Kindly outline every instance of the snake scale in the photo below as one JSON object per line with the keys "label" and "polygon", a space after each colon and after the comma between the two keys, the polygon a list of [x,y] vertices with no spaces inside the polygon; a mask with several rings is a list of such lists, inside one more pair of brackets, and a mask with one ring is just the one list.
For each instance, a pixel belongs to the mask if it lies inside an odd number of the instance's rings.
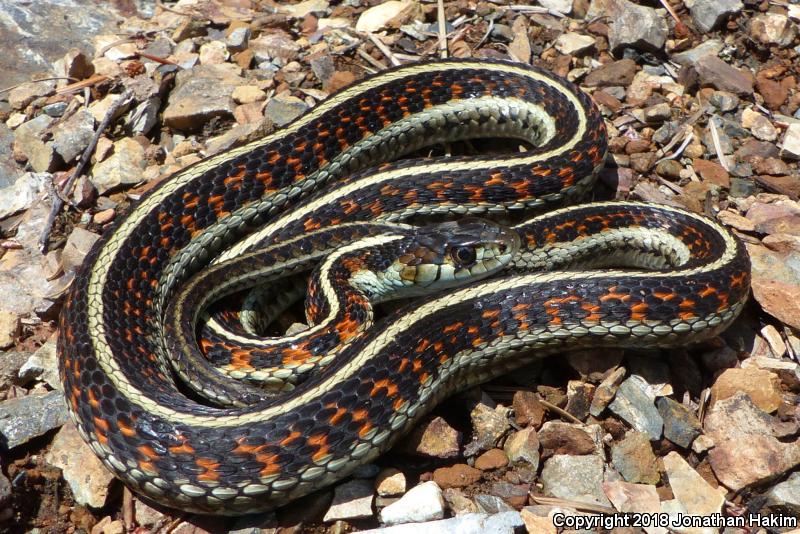
{"label": "snake scale", "polygon": [[[579,347],[612,346],[645,348],[683,345],[712,337],[728,326],[742,309],[749,291],[749,260],[740,242],[714,221],[678,208],[619,202],[560,207],[589,191],[605,159],[607,144],[603,119],[589,98],[565,80],[535,67],[507,62],[468,59],[412,64],[378,73],[336,93],[287,126],[266,137],[191,165],[154,188],[113,224],[87,256],[74,281],[61,315],[58,345],[60,370],[69,409],[81,434],[104,464],[130,487],[157,502],[189,511],[233,515],[273,508],[339,480],[383,452],[444,397],[552,353]],[[467,216],[507,218],[559,208],[516,223],[520,250],[499,275],[417,300],[354,336],[336,355],[286,392],[232,403],[206,401],[189,391],[170,355],[174,348],[169,314],[182,287],[210,265],[232,262],[251,251],[295,240],[314,254],[326,255],[340,245],[313,245],[314,235],[364,221],[393,224]],[[482,137],[507,138],[532,146],[526,151],[494,155],[396,160],[425,146]],[[210,362],[197,373],[225,389],[224,362]],[[298,362],[313,361],[314,353],[297,349]],[[191,386],[200,394],[217,386]]]}

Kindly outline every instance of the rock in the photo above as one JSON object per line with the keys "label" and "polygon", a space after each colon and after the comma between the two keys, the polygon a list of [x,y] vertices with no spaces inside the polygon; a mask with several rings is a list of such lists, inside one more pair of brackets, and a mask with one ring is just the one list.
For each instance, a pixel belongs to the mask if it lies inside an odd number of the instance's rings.
{"label": "rock", "polygon": [[579,56],[593,48],[595,44],[595,39],[590,36],[584,35],[574,32],[568,32],[559,36],[555,41],[554,46],[561,54],[575,56]]}
{"label": "rock", "polygon": [[611,51],[619,55],[623,49],[628,48],[652,52],[659,52],[664,46],[668,33],[668,29],[664,17],[658,15],[654,9],[632,3],[627,0],[605,0],[604,4],[612,21],[608,32],[609,44]]}
{"label": "rock", "polygon": [[[8,392],[12,386],[17,384],[24,385],[25,383],[19,381],[20,370],[27,360],[30,358],[31,354],[26,352],[10,351],[2,351],[0,354],[0,392]],[[5,397],[5,393],[0,393],[0,398]]]}
{"label": "rock", "polygon": [[724,112],[732,111],[738,108],[740,100],[736,95],[727,91],[714,91],[708,101],[721,111]]}
{"label": "rock", "polygon": [[515,416],[516,423],[521,426],[532,426],[537,429],[541,426],[545,416],[545,409],[535,392],[520,390],[514,393],[512,404]]}
{"label": "rock", "polygon": [[267,33],[262,33],[257,39],[250,39],[249,48],[253,53],[256,61],[259,63],[270,61],[277,58],[285,64],[298,59],[301,48],[291,35],[284,31],[278,29],[274,29]]}
{"label": "rock", "polygon": [[373,498],[373,485],[370,481],[362,479],[354,479],[339,485],[334,490],[334,497],[330,507],[324,517],[324,522],[332,522],[342,520],[348,520],[369,517],[373,516],[373,510],[372,506]]}
{"label": "rock", "polygon": [[245,104],[262,101],[266,99],[266,93],[256,86],[250,85],[246,85],[242,86],[239,86],[235,88],[232,94],[234,101],[240,104]]}
{"label": "rock", "polygon": [[12,311],[8,311],[0,310],[0,349],[10,348],[15,342],[15,338],[19,335],[20,327],[20,315]]}
{"label": "rock", "polygon": [[502,499],[506,503],[513,509],[517,509],[522,507],[527,504],[530,488],[530,484],[513,484],[506,482],[498,482],[491,485],[491,494]]}
{"label": "rock", "polygon": [[712,184],[717,185],[726,189],[730,187],[730,177],[727,171],[722,166],[717,163],[697,158],[694,158],[692,163],[695,170],[703,179],[703,180]]}
{"label": "rock", "polygon": [[603,65],[588,74],[585,80],[585,85],[591,87],[600,87],[620,85],[625,86],[629,85],[633,80],[636,69],[636,64],[633,60],[627,59],[624,59]]}
{"label": "rock", "polygon": [[56,347],[56,343],[51,340],[45,343],[32,355],[28,359],[25,363],[19,370],[19,378],[21,383],[27,383],[33,380],[39,379],[44,381],[52,388],[56,390],[61,390],[62,386],[59,377],[58,365]]}
{"label": "rock", "polygon": [[134,95],[132,94],[109,94],[101,100],[93,102],[88,109],[97,123],[101,123],[112,109],[115,109],[113,118],[118,118],[127,113],[134,101]]}
{"label": "rock", "polygon": [[763,115],[748,108],[742,112],[742,126],[749,129],[756,138],[763,141],[772,141],[777,140],[778,132],[769,120]]}
{"label": "rock", "polygon": [[671,118],[671,107],[666,103],[661,103],[648,107],[643,110],[643,115],[646,123],[661,123]]}
{"label": "rock", "polygon": [[697,46],[691,49],[672,55],[672,60],[681,65],[686,66],[691,66],[702,57],[707,55],[716,56],[724,48],[724,44],[719,39],[708,39]]}
{"label": "rock", "polygon": [[[725,486],[735,491],[776,478],[800,465],[800,445],[797,441],[784,443],[775,436],[783,434],[780,423],[758,408],[746,394],[738,393],[731,397],[716,402],[709,411],[703,424],[707,435],[714,440],[715,445],[708,453],[708,458],[715,475]],[[797,432],[792,427],[790,433]]]}
{"label": "rock", "polygon": [[215,65],[224,64],[230,56],[227,46],[224,42],[215,40],[202,44],[199,53],[199,60],[202,65]]}
{"label": "rock", "polygon": [[552,12],[560,13],[565,15],[570,13],[573,8],[573,0],[539,0],[538,4],[546,8]]}
{"label": "rock", "polygon": [[566,412],[570,414],[579,420],[585,420],[588,416],[590,404],[594,393],[595,387],[591,384],[576,380],[570,380],[567,385],[567,403],[564,408]]}
{"label": "rock", "polygon": [[402,523],[419,523],[443,518],[445,513],[445,504],[440,487],[433,480],[416,485],[397,501],[384,508],[380,513],[380,521],[388,526]]}
{"label": "rock", "polygon": [[592,416],[599,417],[606,407],[612,400],[616,394],[619,384],[625,379],[626,369],[623,367],[619,367],[604,379],[596,389],[589,411]]}
{"label": "rock", "polygon": [[14,152],[23,154],[33,170],[40,173],[54,171],[60,166],[61,162],[55,152],[52,142],[46,142],[42,140],[51,124],[53,119],[45,114],[41,114],[35,118],[22,124],[15,130],[14,147]]}
{"label": "rock", "polygon": [[488,471],[498,469],[507,466],[509,461],[504,451],[500,449],[490,449],[490,450],[482,454],[475,460],[474,467],[483,471]]}
{"label": "rock", "polygon": [[702,433],[702,428],[699,421],[692,411],[685,406],[667,397],[660,397],[656,402],[657,408],[664,422],[664,436],[673,443],[684,448],[689,448],[694,440]]}
{"label": "rock", "polygon": [[661,436],[663,422],[651,398],[646,394],[647,384],[640,377],[633,375],[621,384],[614,399],[609,408],[632,426],[636,430],[646,433],[651,440],[658,440]]}
{"label": "rock", "polygon": [[748,72],[732,67],[717,57],[712,55],[705,55],[697,60],[694,64],[696,70],[701,84],[713,87],[717,89],[731,92],[741,96],[747,96],[752,94],[754,81],[752,75]]}
{"label": "rock", "polygon": [[779,376],[769,371],[753,368],[744,369],[740,368],[726,369],[715,381],[711,389],[712,399],[712,404],[731,397],[741,392],[749,396],[753,403],[765,412],[770,413],[777,410],[782,401]]}
{"label": "rock", "polygon": [[794,391],[800,389],[800,364],[785,360],[781,360],[771,357],[750,357],[742,362],[742,368],[747,369],[753,367],[773,372],[779,376],[782,383]]}
{"label": "rock", "polygon": [[753,222],[757,231],[761,233],[772,234],[778,234],[783,233],[787,234],[798,235],[800,228],[800,205],[787,201],[780,201],[773,203],[766,203],[756,202],[749,208],[746,214],[747,219]]}
{"label": "rock", "polygon": [[788,158],[800,159],[800,123],[793,123],[788,126],[783,141],[781,151],[781,155]]}
{"label": "rock", "polygon": [[170,93],[163,115],[164,124],[171,128],[184,131],[199,131],[213,118],[232,118],[235,106],[231,96],[236,87],[246,83],[238,74],[238,67],[228,64],[220,65],[204,65],[181,71],[177,74],[175,87]]}
{"label": "rock", "polygon": [[537,515],[525,508],[526,509],[521,510],[520,514],[524,522],[525,527],[528,533],[547,534],[557,534],[558,531],[551,518]]}
{"label": "rock", "polygon": [[530,40],[528,36],[528,24],[524,16],[519,16],[513,20],[512,31],[514,37],[508,46],[508,54],[515,60],[526,64],[530,62],[531,54],[531,47]]}
{"label": "rock", "polygon": [[766,492],[767,502],[768,506],[772,509],[776,509],[777,512],[789,515],[796,516],[800,515],[800,472],[795,472],[784,481],[772,487]]}
{"label": "rock", "polygon": [[461,515],[453,518],[443,520],[421,523],[396,525],[384,528],[362,531],[361,534],[418,534],[422,531],[426,534],[510,534],[525,526],[519,513],[515,511],[510,511],[491,515],[473,513]]}
{"label": "rock", "polygon": [[751,162],[754,170],[757,174],[774,175],[783,175],[790,174],[790,168],[783,160],[772,157],[766,158],[754,157]]}
{"label": "rock", "polygon": [[543,455],[550,456],[555,454],[580,455],[592,454],[597,452],[597,445],[589,434],[585,431],[583,427],[556,421],[549,421],[543,425],[538,434],[540,444],[541,444]]}
{"label": "rock", "polygon": [[75,227],[67,239],[62,255],[62,264],[65,271],[74,271],[82,264],[85,257],[91,249],[94,243],[101,237],[80,227]]}
{"label": "rock", "polygon": [[479,494],[474,497],[475,502],[478,507],[479,511],[490,514],[494,514],[512,511],[515,509],[505,502],[502,498],[495,495],[483,494]]}
{"label": "rock", "polygon": [[106,159],[98,163],[93,167],[90,179],[100,195],[123,185],[137,184],[143,180],[143,172],[145,168],[145,151],[141,144],[131,138],[123,138],[114,143],[114,153]]}
{"label": "rock", "polygon": [[473,468],[465,464],[456,464],[450,467],[445,467],[436,469],[433,474],[433,479],[442,489],[464,487],[472,484],[478,481],[482,477],[482,472],[478,469]]}
{"label": "rock", "polygon": [[77,502],[94,508],[100,508],[104,506],[114,477],[104,466],[83,440],[73,422],[69,422],[63,426],[54,439],[50,451],[46,454],[45,459],[49,464],[61,469],[64,478],[68,483]]}
{"label": "rock", "polygon": [[8,101],[13,110],[23,110],[31,103],[38,98],[49,95],[55,88],[56,84],[56,80],[47,80],[40,82],[30,82],[21,84],[10,91],[8,95]]}
{"label": "rock", "polygon": [[787,47],[791,45],[797,34],[796,23],[791,22],[787,16],[777,13],[765,13],[754,16],[750,21],[749,26],[749,34],[755,39],[765,44],[773,44],[782,47]]}
{"label": "rock", "polygon": [[91,141],[94,134],[94,117],[85,109],[82,108],[77,111],[68,119],[54,128],[53,135],[53,148],[60,155],[64,162],[71,162],[79,157]]}
{"label": "rock", "polygon": [[375,481],[375,485],[378,495],[383,497],[401,495],[406,492],[406,476],[400,471],[393,468],[385,468],[378,473]]}
{"label": "rock", "polygon": [[683,506],[689,514],[704,516],[720,513],[725,500],[724,494],[716,490],[706,482],[704,478],[699,474],[676,452],[670,452],[663,459],[667,477],[674,496]]}
{"label": "rock", "polygon": [[665,178],[675,180],[680,179],[683,168],[681,164],[674,160],[662,160],[656,166],[656,173]]}
{"label": "rock", "polygon": [[539,442],[535,428],[529,427],[512,434],[505,442],[503,449],[510,462],[514,463],[519,462],[526,462],[530,464],[533,470],[538,469],[539,461]]}
{"label": "rock", "polygon": [[617,470],[627,482],[649,484],[656,484],[661,479],[656,458],[653,452],[647,435],[632,430],[627,432],[623,440],[613,445],[611,451],[612,462]]}
{"label": "rock", "polygon": [[303,114],[308,108],[307,104],[298,98],[283,94],[279,94],[270,99],[265,109],[265,114],[272,122],[278,126],[283,126],[291,122]]}
{"label": "rock", "polygon": [[439,458],[450,458],[460,455],[461,434],[450,426],[445,420],[437,416],[425,423],[420,424],[403,442],[402,449],[411,453]]}
{"label": "rock", "polygon": [[687,5],[690,9],[692,18],[697,28],[703,32],[708,32],[722,25],[732,15],[739,13],[743,8],[743,3],[739,0],[695,0]]}
{"label": "rock", "polygon": [[488,449],[495,447],[510,428],[509,415],[510,410],[503,406],[498,406],[493,409],[480,402],[470,413],[473,429],[473,435],[472,440],[466,447],[465,454],[469,456]]}
{"label": "rock", "polygon": [[573,500],[594,505],[611,506],[601,489],[604,472],[604,462],[599,456],[593,455],[576,456],[566,455],[555,455],[545,461],[541,476],[541,480],[546,494],[563,499]]}
{"label": "rock", "polygon": [[306,0],[294,5],[280,5],[279,9],[288,15],[294,18],[303,18],[312,13],[317,13],[321,14],[327,12],[330,3],[326,0]]}
{"label": "rock", "polygon": [[460,515],[470,513],[476,513],[480,511],[477,505],[463,493],[460,489],[454,488],[448,488],[443,491],[444,498],[445,498],[452,513],[456,515]]}
{"label": "rock", "polygon": [[250,28],[246,26],[238,27],[232,30],[226,35],[225,43],[229,52],[241,52],[247,49],[251,33]]}
{"label": "rock", "polygon": [[[603,489],[606,495],[618,512],[626,514],[657,514],[661,513],[660,499],[655,487],[651,485],[636,484],[620,481],[603,482]],[[663,527],[655,526],[644,526],[644,530],[649,534],[666,534],[670,531]]]}
{"label": "rock", "polygon": [[64,424],[67,420],[67,411],[62,392],[58,391],[54,391],[41,395],[33,395],[7,400],[0,403],[0,441],[7,449],[12,449]]}
{"label": "rock", "polygon": [[398,27],[410,18],[414,10],[414,6],[413,2],[407,0],[401,1],[393,0],[389,0],[369,8],[362,12],[358,19],[355,26],[357,31],[362,32],[372,33],[391,25]]}
{"label": "rock", "polygon": [[767,107],[773,110],[778,110],[785,102],[789,95],[789,89],[785,85],[772,80],[761,77],[756,79],[756,89],[762,96]]}

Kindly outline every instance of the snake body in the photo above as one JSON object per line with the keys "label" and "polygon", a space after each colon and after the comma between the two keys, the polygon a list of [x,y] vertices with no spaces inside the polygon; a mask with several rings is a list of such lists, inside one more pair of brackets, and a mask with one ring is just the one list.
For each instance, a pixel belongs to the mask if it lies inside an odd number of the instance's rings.
{"label": "snake body", "polygon": [[[507,275],[428,297],[384,318],[339,351],[335,359],[290,392],[242,406],[222,407],[196,400],[175,378],[165,334],[166,312],[185,282],[206,266],[232,260],[256,248],[288,242],[301,235],[357,221],[400,222],[432,216],[504,216],[561,204],[589,190],[607,152],[604,123],[589,98],[561,78],[526,65],[480,60],[446,60],[391,69],[342,90],[287,127],[253,143],[214,156],[182,170],[149,192],[96,243],[75,279],[61,314],[59,340],[60,370],[68,405],[79,431],[105,465],[129,486],[159,503],[201,513],[238,514],[273,508],[342,478],[381,453],[445,396],[520,366],[545,354],[580,346],[660,347],[695,342],[717,334],[737,316],[749,293],[749,263],[742,245],[720,225],[684,210],[616,202],[564,208],[520,223],[521,249]],[[524,140],[534,146],[526,152],[481,157],[408,160],[366,169],[431,144],[478,137],[506,137]],[[646,267],[650,272],[593,270],[620,267]]]}

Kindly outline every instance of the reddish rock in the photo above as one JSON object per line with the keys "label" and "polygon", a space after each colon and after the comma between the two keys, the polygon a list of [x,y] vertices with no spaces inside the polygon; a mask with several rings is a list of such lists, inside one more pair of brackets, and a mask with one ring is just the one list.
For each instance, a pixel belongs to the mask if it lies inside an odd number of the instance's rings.
{"label": "reddish rock", "polygon": [[508,465],[508,459],[505,453],[500,449],[495,448],[488,451],[479,456],[475,461],[474,467],[483,471],[487,471],[501,468]]}
{"label": "reddish rock", "polygon": [[757,78],[756,87],[758,91],[764,99],[764,102],[768,108],[775,110],[779,109],[785,102],[789,94],[788,88],[776,81],[764,78]]}
{"label": "reddish rock", "polygon": [[578,455],[593,454],[596,450],[596,446],[590,435],[579,427],[567,423],[552,421],[544,425],[540,431],[538,436],[543,450],[543,454],[547,456],[558,454]]}
{"label": "reddish rock", "polygon": [[526,426],[530,425],[537,429],[541,427],[543,421],[545,416],[545,409],[539,400],[538,396],[533,392],[520,390],[516,392],[513,397],[512,405],[514,410],[516,423],[521,426]]}
{"label": "reddish rock", "polygon": [[706,160],[695,158],[693,161],[693,165],[696,172],[701,176],[703,180],[727,189],[730,187],[730,180],[729,173],[719,164]]}
{"label": "reddish rock", "polygon": [[433,474],[433,480],[443,489],[464,487],[479,481],[482,475],[482,471],[464,464],[457,464],[451,467],[447,467],[436,469]]}
{"label": "reddish rock", "polygon": [[712,404],[731,397],[740,392],[744,393],[750,397],[754,404],[767,413],[774,412],[780,405],[782,400],[779,377],[770,371],[754,368],[734,368],[725,370],[716,380],[711,389],[712,397]]}
{"label": "reddish rock", "polygon": [[636,62],[630,59],[624,59],[606,64],[596,69],[588,74],[585,80],[585,85],[592,87],[615,86],[627,86],[632,82],[636,71]]}

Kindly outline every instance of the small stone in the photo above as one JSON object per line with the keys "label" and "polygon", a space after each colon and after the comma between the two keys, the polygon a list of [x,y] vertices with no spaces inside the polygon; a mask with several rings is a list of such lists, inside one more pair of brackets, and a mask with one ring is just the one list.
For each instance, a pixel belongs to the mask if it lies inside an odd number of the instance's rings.
{"label": "small stone", "polygon": [[709,55],[716,56],[724,47],[724,43],[717,39],[708,39],[697,46],[689,50],[672,55],[672,60],[681,65],[687,66],[691,66],[702,57]]}
{"label": "small stone", "polygon": [[419,523],[443,518],[445,513],[445,504],[441,489],[433,480],[416,485],[397,501],[385,507],[380,513],[380,521],[387,525],[406,523]]}
{"label": "small stone", "polygon": [[664,421],[664,436],[673,443],[684,448],[689,448],[694,440],[702,433],[702,428],[699,421],[689,408],[667,397],[660,397],[656,403],[658,410]]}
{"label": "small stone", "polygon": [[7,449],[12,449],[64,424],[68,417],[66,406],[62,391],[54,391],[41,395],[30,395],[23,397],[6,400],[0,403],[0,438]]}
{"label": "small stone", "polygon": [[729,65],[717,57],[712,55],[705,55],[697,60],[694,64],[696,70],[701,84],[711,86],[717,89],[731,92],[741,96],[747,96],[752,94],[754,81],[750,73],[733,67]]}
{"label": "small stone", "polygon": [[405,1],[389,0],[369,8],[363,11],[357,20],[355,28],[360,32],[373,33],[382,29],[391,24],[398,26],[398,27],[411,17],[414,9],[411,1]]}
{"label": "small stone", "polygon": [[249,49],[253,52],[255,59],[258,63],[267,62],[277,58],[286,63],[296,60],[299,56],[301,46],[295,41],[291,35],[284,31],[279,29],[274,29],[267,33],[262,33],[258,38],[249,40]]}
{"label": "small stone", "polygon": [[479,494],[474,497],[475,502],[478,507],[479,511],[491,514],[503,513],[504,512],[512,511],[515,509],[505,502],[506,501],[499,496],[487,494]]}
{"label": "small stone", "polygon": [[674,160],[668,160],[660,161],[656,166],[656,173],[665,178],[675,180],[680,179],[683,168],[681,164]]}
{"label": "small stone", "polygon": [[373,485],[370,481],[362,479],[355,479],[339,485],[334,489],[334,497],[330,507],[323,518],[324,522],[333,522],[341,520],[349,520],[370,517],[374,514],[372,506],[373,498]]}
{"label": "small stone", "polygon": [[676,452],[671,452],[663,458],[666,473],[674,496],[684,507],[689,514],[701,516],[707,516],[720,513],[725,500],[725,496],[708,484],[703,477],[699,474]]}
{"label": "small stone", "polygon": [[668,30],[665,19],[657,13],[654,9],[629,2],[628,0],[612,0],[605,3],[610,10],[611,23],[608,35],[610,49],[614,52],[620,52],[626,48],[634,48],[638,50],[653,52],[661,51],[666,41]]}
{"label": "small stone", "polygon": [[742,113],[742,126],[749,129],[756,138],[763,141],[773,141],[777,139],[778,133],[776,129],[769,120],[761,114],[750,109],[745,109]]}
{"label": "small stone", "polygon": [[538,3],[542,6],[553,12],[559,13],[564,15],[568,14],[572,11],[573,7],[573,0],[539,0]]}
{"label": "small stone", "polygon": [[529,427],[512,434],[505,442],[503,449],[510,462],[514,463],[519,462],[526,462],[531,465],[533,470],[537,470],[539,463],[539,441],[536,431],[533,427]]}
{"label": "small stone", "polygon": [[755,39],[765,44],[773,44],[782,47],[787,47],[791,45],[797,34],[796,23],[790,21],[786,15],[775,13],[765,13],[754,16],[750,21],[749,28],[749,33]]}
{"label": "small stone", "polygon": [[575,56],[579,56],[593,48],[595,44],[595,39],[590,36],[584,35],[574,32],[568,32],[559,36],[555,41],[554,46],[561,54]]}
{"label": "small stone", "polygon": [[19,375],[20,383],[27,383],[35,379],[42,380],[54,389],[61,390],[62,388],[59,376],[56,343],[53,341],[47,341],[32,355],[19,370]]}
{"label": "small stone", "polygon": [[293,121],[304,113],[308,109],[308,105],[303,101],[296,97],[283,94],[279,94],[270,99],[265,109],[265,114],[272,122],[278,126],[283,126]]}
{"label": "small stone", "polygon": [[594,454],[597,450],[597,446],[591,436],[586,432],[584,428],[576,425],[555,421],[549,421],[543,425],[538,434],[539,441],[541,445],[544,456],[550,456],[555,454],[578,455]]}
{"label": "small stone", "polygon": [[30,82],[21,84],[10,91],[8,95],[8,101],[13,110],[23,110],[31,103],[38,98],[46,96],[55,90],[56,84],[56,80],[47,80],[40,82]]}
{"label": "small stone", "polygon": [[67,239],[62,255],[62,265],[67,272],[76,270],[82,263],[85,257],[91,249],[100,236],[79,227],[75,227]]}
{"label": "small stone", "polygon": [[246,26],[238,27],[234,29],[227,34],[225,42],[229,51],[234,52],[240,52],[244,50],[248,47],[248,43],[251,33],[250,28]]}
{"label": "small stone", "polygon": [[795,472],[784,481],[772,487],[765,493],[768,500],[768,505],[772,508],[783,513],[795,516],[800,515],[800,472]]}
{"label": "small stone", "polygon": [[[20,125],[16,130],[13,144],[15,159],[22,162],[26,159],[34,171],[41,173],[54,171],[58,168],[61,162],[55,151],[52,142],[46,142],[42,140],[53,119],[42,113],[35,118]],[[17,156],[17,153],[23,154],[21,158]]]}
{"label": "small stone", "polygon": [[443,491],[443,495],[449,506],[448,506],[452,513],[456,515],[460,515],[470,513],[476,513],[480,511],[477,505],[470,499],[466,496],[462,490],[455,488],[448,488]]}
{"label": "small stone", "polygon": [[[651,485],[636,484],[620,481],[609,481],[603,483],[603,488],[606,495],[612,503],[617,511],[624,514],[658,514],[662,512],[658,493],[655,487]],[[668,534],[668,529],[651,524],[642,527],[648,534]]]}
{"label": "small stone", "polygon": [[64,162],[70,163],[74,160],[84,151],[91,141],[94,135],[94,126],[95,122],[93,116],[84,108],[80,109],[65,121],[55,127],[53,133],[53,148],[60,155]]}
{"label": "small stone", "polygon": [[474,467],[483,471],[488,471],[498,469],[508,465],[508,458],[503,450],[494,448],[482,454],[475,460]]}
{"label": "small stone", "polygon": [[623,440],[612,446],[612,461],[615,467],[626,481],[632,483],[656,484],[660,479],[656,457],[652,450],[648,436],[643,433],[631,430],[627,432]]}
{"label": "small stone", "polygon": [[604,476],[604,464],[603,459],[595,455],[572,456],[568,455],[555,455],[545,461],[541,476],[541,480],[546,494],[563,499],[572,500],[594,505],[611,506],[609,502],[603,493],[601,487]]}
{"label": "small stone", "polygon": [[781,151],[781,155],[788,158],[800,159],[800,123],[793,123],[788,126],[783,141]]}
{"label": "small stone", "polygon": [[238,74],[238,66],[227,64],[199,65],[191,69],[181,71],[177,74],[175,87],[170,93],[163,115],[164,124],[180,131],[199,131],[213,118],[232,118],[235,106],[231,94],[237,86],[244,85],[244,80]]}
{"label": "small stone", "polygon": [[518,509],[527,504],[530,488],[530,484],[513,484],[506,482],[497,482],[492,485],[490,490],[492,495],[500,498],[513,509]]}
{"label": "small stone", "polygon": [[461,434],[450,426],[442,417],[435,417],[426,423],[420,424],[404,441],[402,448],[411,453],[439,458],[450,458],[460,455]]}
{"label": "small stone", "polygon": [[246,85],[242,86],[239,86],[235,88],[232,94],[234,101],[240,104],[247,104],[262,101],[266,99],[266,93],[256,86],[250,85]]}
{"label": "small stone", "polygon": [[778,156],[779,152],[774,143],[765,142],[750,138],[744,141],[740,147],[736,152],[737,159],[747,162],[751,161],[755,157],[765,158]]}
{"label": "small stone", "polygon": [[725,188],[730,188],[730,177],[727,171],[720,165],[710,161],[697,158],[693,158],[693,166],[696,172],[701,176],[703,180],[715,185]]}
{"label": "small stone", "polygon": [[743,8],[743,3],[739,0],[695,0],[687,4],[690,8],[692,19],[696,23],[697,28],[703,32],[710,32],[723,24],[732,15],[739,13]]}
{"label": "small stone", "polygon": [[482,403],[478,403],[470,413],[470,417],[472,421],[473,433],[472,441],[468,445],[465,454],[469,456],[489,449],[495,447],[510,428],[509,415],[510,410],[503,406],[498,406],[493,409]]}
{"label": "small stone", "polygon": [[542,516],[537,515],[527,509],[523,509],[520,513],[528,533],[547,534],[557,534],[558,531],[550,517]]}
{"label": "small stone", "polygon": [[402,472],[394,468],[386,468],[379,472],[376,478],[375,484],[378,495],[383,497],[401,495],[406,492],[406,477]]}
{"label": "small stone", "polygon": [[738,108],[740,100],[735,94],[727,91],[714,91],[709,100],[713,105],[723,112],[727,112],[732,111]]}
{"label": "small stone", "polygon": [[479,469],[473,468],[465,464],[456,464],[450,467],[445,467],[436,469],[433,474],[433,479],[441,489],[454,488],[458,488],[468,486],[480,480],[482,473]]}
{"label": "small stone", "polygon": [[545,409],[535,392],[521,390],[514,393],[512,404],[514,410],[516,423],[521,426],[532,426],[537,429],[541,426],[545,416]]}
{"label": "small stone", "polygon": [[651,398],[646,394],[647,386],[645,381],[636,375],[632,375],[619,386],[615,399],[609,407],[615,413],[631,425],[636,430],[646,433],[651,440],[658,440],[661,436],[663,422]]}
{"label": "small stone", "polygon": [[671,109],[668,103],[662,103],[643,109],[645,121],[649,123],[660,123],[671,118]]}
{"label": "small stone", "polygon": [[754,157],[752,160],[753,171],[758,174],[767,175],[778,175],[778,176],[790,174],[790,168],[783,160],[772,157],[766,158]]}
{"label": "small stone", "polygon": [[100,460],[91,451],[81,437],[73,423],[69,422],[63,426],[54,439],[50,450],[44,457],[49,464],[61,469],[64,478],[70,486],[74,497],[79,504],[87,505],[93,508],[100,508],[105,505],[114,476],[105,468]]}
{"label": "small stone", "polygon": [[756,88],[764,99],[764,102],[767,107],[773,110],[778,110],[785,102],[789,95],[789,90],[785,85],[769,79],[757,77],[756,84]]}
{"label": "small stone", "polygon": [[15,339],[19,333],[20,329],[20,315],[12,311],[8,311],[0,310],[0,349],[10,348],[15,343]]}
{"label": "small stone", "polygon": [[483,513],[469,513],[448,519],[404,525],[399,525],[383,528],[361,531],[361,534],[416,534],[421,532],[433,534],[446,534],[461,533],[465,534],[490,533],[504,534],[515,532],[523,528],[524,524],[519,513],[515,511],[510,511],[490,515]]}
{"label": "small stone", "polygon": [[230,56],[226,43],[219,41],[211,41],[201,45],[199,53],[199,59],[201,64],[206,65],[224,64]]}
{"label": "small stone", "polygon": [[624,59],[603,65],[589,73],[585,80],[585,85],[592,87],[616,86],[620,85],[625,86],[629,85],[632,81],[636,70],[636,64],[633,60],[627,59]]}
{"label": "small stone", "polygon": [[753,368],[747,369],[735,368],[725,370],[716,380],[711,388],[712,398],[712,403],[729,398],[740,392],[749,396],[757,407],[768,413],[774,412],[780,405],[782,400],[779,376],[769,371]]}

